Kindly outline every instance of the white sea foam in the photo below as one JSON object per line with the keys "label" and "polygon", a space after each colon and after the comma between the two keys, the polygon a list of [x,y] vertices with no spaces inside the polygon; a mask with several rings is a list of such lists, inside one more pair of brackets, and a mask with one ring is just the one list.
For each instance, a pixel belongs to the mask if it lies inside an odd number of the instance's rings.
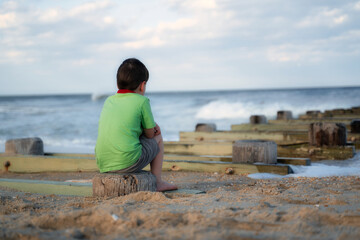
{"label": "white sea foam", "polygon": [[96,101],[101,100],[111,95],[112,94],[106,93],[92,93],[91,98],[92,101]]}
{"label": "white sea foam", "polygon": [[299,114],[304,114],[308,110],[314,109],[322,111],[329,109],[337,108],[338,106],[332,103],[326,103],[318,104],[315,106],[311,103],[307,102],[302,104],[300,103],[291,103],[291,101],[273,102],[260,102],[262,103],[254,102],[248,102],[230,101],[221,99],[213,101],[201,107],[198,111],[195,116],[198,119],[212,120],[231,119],[248,119],[252,115],[265,115],[269,119],[273,119],[276,117],[277,111],[282,110],[288,110],[292,111],[294,117],[298,117]]}
{"label": "white sea foam", "polygon": [[253,174],[249,174],[248,177],[254,179],[270,179],[279,178],[283,178],[284,176],[276,174],[264,173],[255,173]]}
{"label": "white sea foam", "polygon": [[354,158],[348,160],[336,161],[326,161],[314,163],[310,166],[299,166],[291,165],[291,167],[294,172],[295,173],[284,176],[274,174],[262,173],[251,174],[247,176],[254,179],[269,179],[273,178],[294,177],[319,177],[342,176],[360,176],[360,154],[356,154]]}

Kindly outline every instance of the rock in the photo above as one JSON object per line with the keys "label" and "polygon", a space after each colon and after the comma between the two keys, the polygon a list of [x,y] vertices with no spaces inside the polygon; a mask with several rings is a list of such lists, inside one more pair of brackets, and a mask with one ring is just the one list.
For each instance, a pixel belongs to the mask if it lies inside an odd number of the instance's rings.
{"label": "rock", "polygon": [[311,123],[309,126],[308,137],[309,135],[309,143],[310,145],[319,147],[324,146],[342,146],[346,145],[347,137],[347,132],[345,124],[341,123],[324,123],[319,122],[315,123]]}
{"label": "rock", "polygon": [[216,124],[210,123],[198,123],[195,128],[195,132],[212,132],[216,131]]}
{"label": "rock", "polygon": [[293,119],[292,114],[292,112],[290,111],[278,111],[277,114],[277,120],[288,120]]}
{"label": "rock", "polygon": [[267,119],[265,115],[251,115],[250,118],[250,123],[253,124],[265,124],[267,123]]}
{"label": "rock", "polygon": [[355,119],[351,121],[350,125],[351,129],[351,133],[360,133],[360,119]]}
{"label": "rock", "polygon": [[143,171],[139,173],[101,173],[94,176],[92,180],[93,182],[93,197],[114,197],[121,196],[140,191],[156,191],[156,177],[149,172]]}
{"label": "rock", "polygon": [[233,145],[233,155],[232,162],[237,163],[253,163],[258,162],[270,164],[273,164],[277,162],[277,145],[274,141],[252,140],[238,140]]}
{"label": "rock", "polygon": [[14,154],[35,155],[44,155],[43,141],[39,138],[37,137],[33,137],[35,138],[31,138],[11,139],[6,141],[5,146],[5,153],[8,154]]}

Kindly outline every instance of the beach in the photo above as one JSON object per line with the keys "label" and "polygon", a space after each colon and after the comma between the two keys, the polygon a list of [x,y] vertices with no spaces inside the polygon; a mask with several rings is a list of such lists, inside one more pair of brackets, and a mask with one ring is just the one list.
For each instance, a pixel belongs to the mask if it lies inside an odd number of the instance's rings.
{"label": "beach", "polygon": [[[183,172],[165,172],[163,178],[178,185],[182,189],[194,189],[206,192],[201,194],[181,193],[176,194],[153,192],[139,192],[120,197],[102,198],[35,194],[20,192],[1,187],[1,197],[0,218],[1,224],[0,239],[310,239],[360,239],[360,177],[354,176],[314,178],[308,177],[265,179],[253,179],[243,175],[227,175],[215,173]],[[25,174],[3,173],[1,177],[60,181],[82,179],[91,179],[96,173],[59,173]]]}

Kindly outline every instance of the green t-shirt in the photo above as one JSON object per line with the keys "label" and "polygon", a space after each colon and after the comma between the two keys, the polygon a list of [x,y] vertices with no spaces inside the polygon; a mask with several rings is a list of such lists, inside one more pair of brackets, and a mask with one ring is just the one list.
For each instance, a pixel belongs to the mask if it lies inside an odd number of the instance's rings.
{"label": "green t-shirt", "polygon": [[95,148],[96,162],[101,172],[105,172],[123,169],[132,165],[140,158],[142,151],[142,147],[139,140],[139,136],[142,134],[143,130],[152,128],[156,125],[154,121],[150,106],[149,99],[139,94],[133,93],[126,93],[124,94],[116,94],[107,98],[104,104],[101,114],[99,122],[97,143]]}

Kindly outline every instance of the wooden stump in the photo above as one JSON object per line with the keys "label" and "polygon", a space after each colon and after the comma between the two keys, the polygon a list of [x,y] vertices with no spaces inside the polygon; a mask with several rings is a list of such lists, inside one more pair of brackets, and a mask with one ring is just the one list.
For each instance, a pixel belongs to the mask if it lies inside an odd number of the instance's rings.
{"label": "wooden stump", "polygon": [[360,133],[360,119],[356,119],[352,120],[352,121],[350,125],[351,129],[351,133]]}
{"label": "wooden stump", "polygon": [[5,146],[5,153],[8,154],[14,154],[35,155],[44,155],[43,142],[40,138],[36,137],[35,138],[31,138],[11,139],[6,141]]}
{"label": "wooden stump", "polygon": [[216,124],[210,123],[198,123],[195,128],[195,132],[212,132],[216,131]]}
{"label": "wooden stump", "polygon": [[250,123],[253,124],[265,124],[267,123],[267,119],[266,116],[262,115],[251,115],[250,118]]}
{"label": "wooden stump", "polygon": [[275,164],[277,161],[277,145],[274,141],[252,140],[238,140],[233,145],[233,155],[232,162],[237,163],[253,163],[258,162],[270,164]]}
{"label": "wooden stump", "polygon": [[351,109],[352,113],[356,114],[360,114],[360,106],[356,107],[352,107]]}
{"label": "wooden stump", "polygon": [[278,111],[277,114],[277,120],[286,120],[293,119],[292,114],[292,112],[290,111]]}
{"label": "wooden stump", "polygon": [[139,173],[103,173],[95,175],[92,180],[93,184],[93,197],[100,197],[121,196],[140,191],[156,191],[156,177],[149,172],[144,171]]}
{"label": "wooden stump", "polygon": [[317,110],[309,110],[311,111],[306,111],[306,115],[310,117],[310,118],[314,118],[319,117],[320,114],[321,116],[321,111]]}
{"label": "wooden stump", "polygon": [[308,133],[309,137],[309,144],[313,146],[342,146],[346,145],[347,137],[347,133],[345,124],[341,123],[324,123],[318,122],[316,123],[312,123],[309,125],[309,129]]}

